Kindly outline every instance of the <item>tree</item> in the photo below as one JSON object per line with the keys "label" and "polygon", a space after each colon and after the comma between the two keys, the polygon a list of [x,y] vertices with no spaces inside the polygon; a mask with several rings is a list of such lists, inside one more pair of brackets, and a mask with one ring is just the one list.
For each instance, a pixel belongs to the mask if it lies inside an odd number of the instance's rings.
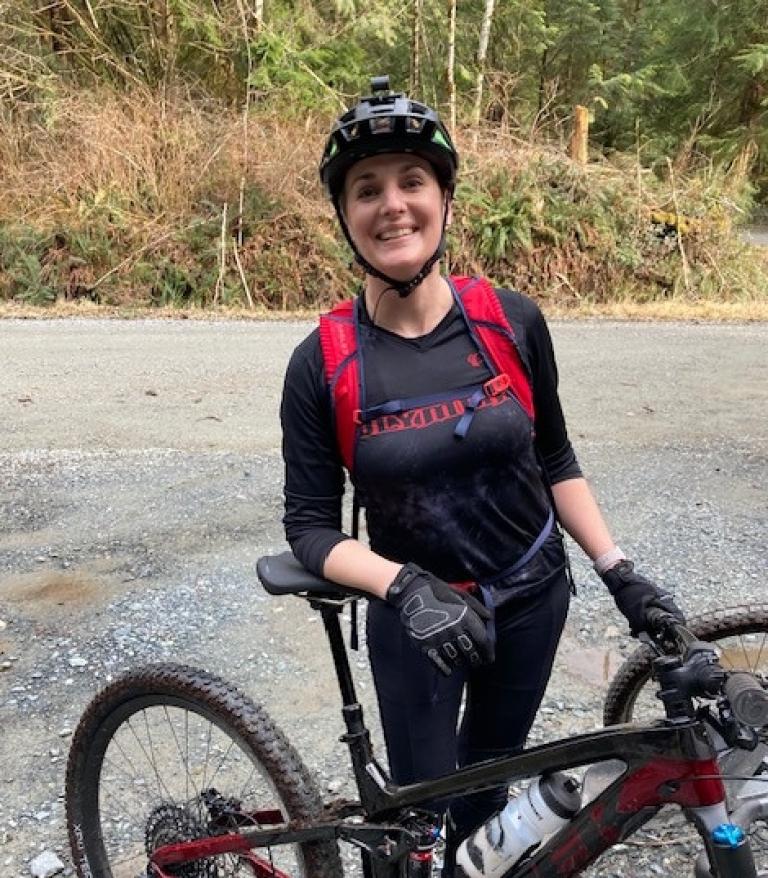
{"label": "tree", "polygon": [[486,0],[481,27],[477,58],[477,64],[478,68],[476,82],[476,91],[473,120],[476,137],[479,125],[482,108],[483,82],[485,65],[491,29],[495,0]]}

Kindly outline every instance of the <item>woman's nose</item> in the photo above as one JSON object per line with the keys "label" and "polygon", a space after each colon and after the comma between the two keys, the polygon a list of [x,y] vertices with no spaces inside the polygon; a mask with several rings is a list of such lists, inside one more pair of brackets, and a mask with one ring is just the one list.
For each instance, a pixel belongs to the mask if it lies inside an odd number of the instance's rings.
{"label": "woman's nose", "polygon": [[385,213],[398,213],[404,211],[404,202],[403,195],[399,187],[395,183],[385,186],[383,193],[383,209]]}

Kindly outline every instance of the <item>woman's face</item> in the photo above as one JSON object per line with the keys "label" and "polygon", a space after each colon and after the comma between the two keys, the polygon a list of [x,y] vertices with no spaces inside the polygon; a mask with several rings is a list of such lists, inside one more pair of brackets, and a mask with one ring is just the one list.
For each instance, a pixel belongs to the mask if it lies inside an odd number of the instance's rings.
{"label": "woman's face", "polygon": [[347,174],[341,205],[350,235],[361,255],[373,266],[397,280],[407,280],[416,275],[436,250],[441,240],[445,197],[432,167],[428,161],[412,154],[387,154],[362,160],[354,165]]}

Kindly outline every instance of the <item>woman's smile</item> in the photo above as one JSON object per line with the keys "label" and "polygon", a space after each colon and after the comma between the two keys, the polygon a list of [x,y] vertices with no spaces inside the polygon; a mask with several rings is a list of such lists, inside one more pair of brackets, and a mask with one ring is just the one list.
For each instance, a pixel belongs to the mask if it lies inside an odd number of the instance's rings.
{"label": "woman's smile", "polygon": [[415,227],[409,226],[383,231],[378,236],[381,241],[389,241],[403,238],[412,234],[416,231]]}

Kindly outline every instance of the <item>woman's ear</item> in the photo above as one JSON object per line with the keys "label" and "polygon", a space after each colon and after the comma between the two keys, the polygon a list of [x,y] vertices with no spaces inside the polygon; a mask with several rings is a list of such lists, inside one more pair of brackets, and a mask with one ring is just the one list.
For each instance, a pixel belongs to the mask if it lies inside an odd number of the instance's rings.
{"label": "woman's ear", "polygon": [[446,219],[445,224],[446,228],[452,224],[453,216],[453,197],[451,193],[447,191],[446,196]]}

